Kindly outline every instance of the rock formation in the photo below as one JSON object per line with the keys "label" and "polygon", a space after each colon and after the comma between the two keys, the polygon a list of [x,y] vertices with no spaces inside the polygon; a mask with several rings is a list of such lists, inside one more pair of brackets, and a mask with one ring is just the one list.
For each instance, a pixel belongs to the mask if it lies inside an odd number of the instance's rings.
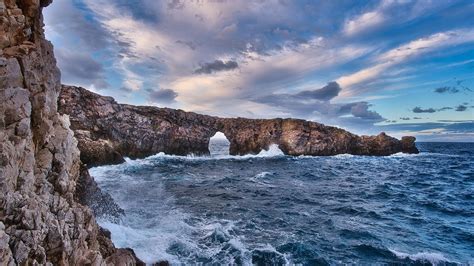
{"label": "rock formation", "polygon": [[414,137],[404,137],[401,141],[382,133],[377,136],[358,136],[339,128],[327,126],[314,122],[297,119],[265,119],[221,118],[166,108],[119,104],[112,98],[98,95],[83,88],[63,85],[59,102],[60,112],[70,116],[71,126],[78,140],[82,161],[90,166],[108,163],[121,163],[124,155],[133,158],[148,156],[160,152],[179,155],[196,154],[208,154],[209,139],[218,131],[223,132],[230,142],[230,154],[235,155],[257,153],[273,144],[277,144],[284,153],[290,155],[331,155],[347,153],[357,155],[371,155],[382,156],[400,152],[417,153]]}
{"label": "rock formation", "polygon": [[[73,132],[69,128],[69,120],[67,116],[59,114],[57,110],[57,102],[60,90],[60,73],[56,66],[52,46],[44,37],[41,10],[52,0],[0,0],[0,192],[0,265],[134,265],[140,262],[129,249],[115,249],[108,234],[98,226],[91,210],[78,202],[84,193],[75,188],[81,175],[87,175],[87,169],[81,166],[79,151]],[[90,185],[93,181],[89,180],[81,183]]]}

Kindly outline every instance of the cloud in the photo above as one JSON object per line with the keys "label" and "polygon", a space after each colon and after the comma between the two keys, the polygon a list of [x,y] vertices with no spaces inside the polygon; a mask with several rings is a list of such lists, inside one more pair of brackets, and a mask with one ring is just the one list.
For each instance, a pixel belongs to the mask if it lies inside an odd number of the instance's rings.
{"label": "cloud", "polygon": [[462,84],[467,80],[460,80],[456,78],[454,78],[454,85],[452,86],[445,86],[437,88],[433,91],[436,93],[442,94],[446,93],[455,94],[461,92],[472,92],[472,90],[468,87]]}
{"label": "cloud", "polygon": [[187,41],[177,40],[176,43],[184,45],[188,47],[190,48],[188,49],[195,50],[197,47],[198,46],[191,41]]}
{"label": "cloud", "polygon": [[385,21],[385,17],[384,16],[381,12],[376,10],[377,11],[372,11],[364,13],[354,18],[347,21],[344,26],[343,31],[346,35],[353,35],[374,27],[381,24],[381,23]]}
{"label": "cloud", "polygon": [[149,94],[148,95],[151,102],[169,104],[169,103],[173,103],[178,95],[176,92],[170,89],[159,89],[157,90],[148,90]]}
{"label": "cloud", "polygon": [[312,98],[310,99],[315,99],[323,101],[328,101],[337,96],[341,90],[341,88],[337,82],[329,82],[327,85],[319,89],[313,90],[308,90],[300,92],[293,96],[298,97],[303,99]]}
{"label": "cloud", "polygon": [[329,82],[327,85],[319,89],[310,90],[306,90],[293,94],[276,94],[266,95],[257,99],[257,101],[269,103],[273,103],[285,101],[295,101],[308,102],[316,100],[318,101],[327,102],[337,96],[342,89],[337,82]]}
{"label": "cloud", "polygon": [[451,107],[443,107],[441,108],[436,111],[441,111],[450,110],[454,109]]}
{"label": "cloud", "polygon": [[65,83],[71,83],[88,87],[92,85],[97,89],[101,89],[110,87],[105,78],[105,72],[103,66],[94,59],[88,54],[80,53],[62,49],[56,49],[56,59],[57,57],[59,67],[62,73],[62,81]]}
{"label": "cloud", "polygon": [[444,107],[437,109],[431,108],[427,108],[425,109],[420,107],[416,107],[412,109],[412,112],[417,113],[432,113],[444,111],[449,110],[453,110],[453,109],[458,112],[462,112],[467,110],[468,108],[467,103],[465,103],[452,108],[454,107]]}
{"label": "cloud", "polygon": [[393,135],[400,137],[404,135],[415,135],[418,141],[467,141],[471,142],[474,138],[474,122],[472,121],[448,120],[450,121],[438,122],[414,123],[406,123],[383,125],[377,127],[384,132],[389,132]]}
{"label": "cloud", "polygon": [[80,44],[80,52],[85,52],[84,48],[90,51],[96,51],[108,47],[111,43],[111,36],[108,31],[101,26],[93,17],[87,17],[81,11],[78,3],[71,0],[62,0],[56,2],[45,10],[45,22],[46,34],[51,38],[70,34],[75,36],[75,38],[64,38],[64,39],[69,47]]}
{"label": "cloud", "polygon": [[397,0],[384,0],[380,1],[376,1],[377,5],[370,9],[366,9],[361,13],[346,19],[341,32],[348,37],[356,37],[374,31],[381,30],[388,25],[393,24],[401,23],[415,19],[428,14],[439,5],[443,6],[445,4],[441,3],[425,2],[421,9],[418,5],[419,3],[415,1]]}
{"label": "cloud", "polygon": [[455,111],[460,112],[466,111],[468,108],[466,105],[458,105],[455,109]]}
{"label": "cloud", "polygon": [[271,106],[283,112],[287,113],[291,116],[302,117],[328,123],[347,126],[360,127],[371,127],[376,123],[386,120],[378,113],[370,109],[371,105],[366,102],[331,103],[331,99],[335,98],[342,89],[337,82],[330,82],[322,88],[311,90],[307,90],[292,94],[272,94],[253,99],[253,101]]}
{"label": "cloud", "polygon": [[351,114],[355,117],[378,122],[383,121],[384,119],[381,115],[374,111],[370,111],[369,108],[371,105],[366,102],[357,102],[359,103],[354,103],[352,107],[351,108]]}
{"label": "cloud", "polygon": [[169,9],[180,9],[184,8],[185,2],[180,0],[170,0],[167,5]]}
{"label": "cloud", "polygon": [[55,53],[58,64],[62,74],[61,77],[63,83],[82,86],[91,89],[100,89],[109,88],[106,75],[106,69],[100,56],[92,56],[108,49],[113,43],[112,37],[107,30],[102,27],[93,17],[84,15],[87,9],[78,2],[70,0],[65,0],[56,2],[45,10],[45,32],[48,38],[61,44],[62,45],[55,45]]}
{"label": "cloud", "polygon": [[404,44],[378,55],[373,59],[374,65],[363,69],[351,74],[342,76],[336,80],[342,87],[350,88],[344,92],[344,96],[349,96],[353,95],[357,92],[355,85],[372,81],[384,74],[390,69],[395,66],[403,63],[441,48],[465,43],[474,42],[474,29],[461,29],[449,31],[441,32],[422,38]]}
{"label": "cloud", "polygon": [[228,60],[230,61],[215,60],[214,62],[206,63],[202,64],[199,68],[194,71],[194,73],[199,74],[210,74],[215,72],[224,71],[234,70],[234,69],[238,68],[238,63],[235,61]]}
{"label": "cloud", "polygon": [[460,90],[455,87],[443,86],[445,87],[440,87],[435,89],[434,92],[442,94],[445,93],[449,93],[454,94],[459,92]]}
{"label": "cloud", "polygon": [[417,113],[433,113],[437,111],[433,108],[430,108],[424,109],[420,107],[416,107],[412,109],[412,112]]}
{"label": "cloud", "polygon": [[[97,0],[84,0],[87,6],[91,10],[102,27],[112,35],[115,42],[120,43],[120,57],[114,63],[114,68],[123,78],[123,83],[133,81],[136,88],[151,88],[158,83],[163,87],[172,89],[179,94],[178,101],[184,109],[196,111],[212,109],[216,112],[232,112],[236,115],[245,115],[240,113],[241,107],[237,106],[237,101],[244,101],[252,94],[266,95],[279,89],[283,90],[300,84],[305,75],[357,58],[367,52],[367,48],[361,45],[348,45],[335,43],[311,32],[315,31],[310,25],[321,23],[313,19],[317,13],[323,17],[330,17],[327,12],[338,5],[330,3],[322,7],[309,10],[307,5],[290,2],[284,5],[270,1],[231,1],[187,2],[178,9],[169,9],[166,1],[142,1],[140,9],[154,10],[155,20],[140,16],[136,6],[125,1]],[[274,29],[297,29],[306,27],[312,31],[283,31]],[[226,110],[216,109],[224,100]],[[218,58],[219,62],[208,62],[208,58]],[[294,17],[295,12],[308,18]],[[220,70],[233,70],[238,68],[240,71],[217,71]]]}
{"label": "cloud", "polygon": [[[411,88],[418,93],[426,75],[438,77],[436,65],[442,64],[453,68],[438,74],[439,78],[446,79],[445,75],[455,75],[470,84],[467,74],[472,61],[468,43],[474,41],[474,32],[467,18],[472,14],[472,5],[447,1],[422,2],[399,0],[363,1],[346,5],[333,1],[314,2],[309,0],[295,1],[269,0],[264,1],[224,0],[209,1],[153,0],[132,1],[124,0],[62,0],[45,10],[46,30],[56,47],[77,53],[83,66],[64,66],[68,56],[57,57],[66,82],[101,87],[108,81],[111,85],[106,93],[118,97],[124,93],[114,95],[113,89],[122,88],[135,96],[118,100],[135,104],[164,102],[178,108],[220,116],[285,117],[296,117],[312,119],[330,124],[360,128],[372,127],[383,119],[384,114],[400,112],[397,117],[409,116],[401,111],[407,108],[406,97],[412,97],[411,90],[392,92],[399,88]],[[455,88],[464,94],[461,84],[431,83]],[[453,106],[462,102],[453,102],[458,94],[444,101],[445,106]],[[378,111],[381,99],[392,102]],[[441,114],[447,118],[458,114],[454,110]],[[423,110],[444,111],[434,106]],[[378,95],[369,94],[373,90],[383,90]],[[430,95],[426,99],[427,105],[435,95]],[[330,80],[336,79],[337,83],[325,85]],[[431,91],[435,87],[423,87]]]}
{"label": "cloud", "polygon": [[470,121],[466,121],[452,120],[453,121],[441,122],[437,122],[415,123],[404,123],[393,125],[388,125],[380,126],[380,128],[389,130],[398,131],[409,131],[413,132],[431,130],[437,129],[441,129],[444,131],[449,131],[452,133],[459,133],[474,132],[474,122]]}

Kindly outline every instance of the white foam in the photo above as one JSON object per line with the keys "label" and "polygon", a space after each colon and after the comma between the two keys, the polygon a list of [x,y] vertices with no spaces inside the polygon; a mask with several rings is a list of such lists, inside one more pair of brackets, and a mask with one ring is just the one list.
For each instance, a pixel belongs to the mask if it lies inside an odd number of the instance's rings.
{"label": "white foam", "polygon": [[417,154],[413,154],[398,152],[400,153],[396,153],[389,156],[388,157],[398,158],[399,157],[431,157],[435,156],[450,157],[459,157],[459,155],[449,154],[436,153],[428,152],[421,152]]}
{"label": "white foam", "polygon": [[260,174],[255,175],[255,178],[263,178],[267,176],[271,175],[274,173],[263,171],[265,172],[258,173]]}
{"label": "white foam", "polygon": [[179,262],[178,258],[166,252],[171,242],[176,241],[176,235],[172,234],[167,234],[163,232],[155,232],[148,230],[142,230],[124,225],[117,224],[106,221],[99,221],[99,225],[107,229],[111,232],[112,240],[115,245],[120,248],[132,247],[139,258],[149,264],[162,260],[167,260],[172,263],[177,263]]}
{"label": "white foam", "polygon": [[277,254],[283,257],[285,261],[285,265],[291,265],[290,262],[291,256],[288,256],[288,254],[283,254],[276,250],[276,248],[270,244],[267,243],[267,244],[259,248],[258,249],[258,250],[263,251],[265,251]]}
{"label": "white foam", "polygon": [[279,148],[277,144],[271,144],[268,150],[262,150],[258,155],[257,153],[256,157],[271,157],[280,156],[284,156],[284,155],[283,151]]}
{"label": "white foam", "polygon": [[166,159],[191,160],[215,160],[238,159],[242,159],[242,160],[254,158],[262,158],[275,157],[286,156],[283,152],[278,146],[277,144],[271,144],[267,150],[261,150],[258,154],[236,155],[228,155],[206,156],[197,156],[193,154],[190,154],[186,156],[174,155],[166,154],[162,152],[156,154],[142,159],[135,159],[125,158],[125,162],[119,165],[107,166],[102,166],[91,168],[96,172],[105,171],[111,168],[118,169],[121,167],[134,166],[153,165],[153,160]]}
{"label": "white foam", "polygon": [[423,261],[427,261],[434,265],[437,265],[442,264],[446,262],[452,262],[446,258],[443,254],[434,252],[421,252],[413,254],[406,253],[398,251],[392,249],[388,249],[399,258],[404,259],[408,258],[411,260],[415,261],[419,260]]}
{"label": "white foam", "polygon": [[331,157],[336,158],[344,159],[348,158],[352,158],[356,156],[354,155],[349,154],[345,153],[347,154],[340,154],[331,156]]}

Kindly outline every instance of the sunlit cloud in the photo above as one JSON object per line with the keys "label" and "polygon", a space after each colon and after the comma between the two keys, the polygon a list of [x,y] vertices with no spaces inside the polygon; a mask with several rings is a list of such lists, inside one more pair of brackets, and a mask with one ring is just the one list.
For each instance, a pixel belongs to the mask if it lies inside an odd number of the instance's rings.
{"label": "sunlit cloud", "polygon": [[[474,7],[462,1],[415,1],[393,0],[357,2],[344,4],[327,1],[288,1],[276,0],[254,1],[190,1],[62,0],[45,10],[46,33],[56,46],[56,54],[64,83],[83,86],[117,98],[120,102],[164,106],[222,116],[269,117],[298,117],[340,126],[363,133],[379,131],[382,125],[404,121],[428,122],[443,119],[458,121],[469,119],[474,104],[469,96],[473,87],[474,52],[469,47],[474,41],[474,27],[470,21]],[[339,87],[325,98],[316,98],[334,80]],[[413,118],[413,110],[417,107],[435,112],[423,112],[423,120]],[[71,60],[80,64],[70,64]]]}

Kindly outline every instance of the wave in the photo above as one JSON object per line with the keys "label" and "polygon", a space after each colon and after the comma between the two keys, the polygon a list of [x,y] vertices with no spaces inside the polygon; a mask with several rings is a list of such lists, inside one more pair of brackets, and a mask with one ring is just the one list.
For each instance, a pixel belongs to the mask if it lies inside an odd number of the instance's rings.
{"label": "wave", "polygon": [[160,224],[160,228],[146,228],[143,223],[138,221],[138,229],[121,223],[116,223],[106,220],[99,220],[98,222],[101,227],[105,228],[111,232],[112,240],[116,247],[123,248],[132,247],[139,258],[145,262],[151,264],[161,260],[166,260],[173,264],[181,262],[180,261],[179,257],[174,254],[172,254],[168,251],[169,247],[175,243],[180,243],[184,246],[193,246],[193,243],[188,240],[190,234],[185,232],[186,228],[181,221],[177,220],[170,221],[169,225]]}
{"label": "wave", "polygon": [[[141,159],[131,159],[126,156],[125,161],[123,164],[132,165],[152,165],[154,160],[160,159],[183,160],[217,160],[238,159],[242,159],[263,158],[282,157],[286,156],[277,144],[271,144],[267,150],[261,150],[258,154],[236,155],[229,155],[207,156],[197,156],[192,154],[184,156],[178,155],[172,155],[161,152],[157,154]],[[94,168],[100,168],[99,166]]]}
{"label": "wave", "polygon": [[[127,159],[124,164],[92,168],[91,173],[104,191],[109,193],[125,212],[121,221],[100,221],[101,225],[111,230],[114,243],[121,247],[133,247],[139,257],[150,263],[163,259],[178,265],[184,264],[219,265],[223,264],[250,265],[254,264],[283,265],[325,265],[341,263],[356,264],[431,265],[453,265],[455,260],[464,263],[471,260],[470,244],[473,236],[466,234],[471,225],[470,220],[463,219],[459,213],[472,214],[465,202],[473,198],[464,192],[472,170],[472,158],[468,156],[453,159],[442,153],[457,152],[450,150],[434,150],[441,153],[426,152],[419,155],[396,154],[388,157],[360,156],[346,154],[324,157],[303,156],[299,157],[285,156],[275,145],[255,155],[232,156],[221,153],[217,156],[175,156],[162,153],[136,160]],[[462,218],[463,224],[452,224],[444,217]],[[405,239],[410,236],[418,239],[405,248]],[[420,236],[435,235],[429,242]],[[419,226],[428,221],[430,226]],[[388,238],[392,246],[386,246]]]}
{"label": "wave", "polygon": [[446,258],[443,254],[435,252],[421,252],[413,254],[406,253],[398,251],[393,249],[389,249],[397,258],[402,259],[409,259],[416,262],[416,261],[427,262],[431,263],[433,265],[444,265],[447,263],[457,264],[457,262],[450,261],[450,260]]}
{"label": "wave", "polygon": [[[291,157],[284,154],[277,144],[271,144],[267,150],[262,150],[257,154],[235,155],[198,156],[192,154],[184,156],[166,154],[162,152],[142,159],[131,159],[125,156],[125,162],[121,165],[126,166],[152,166],[156,160],[190,160],[201,161],[224,160],[246,160],[258,158],[280,158],[287,157],[293,159],[319,159],[324,158],[347,159],[359,158],[362,159],[373,158],[377,159],[390,158],[400,158],[423,157],[443,156],[444,157],[459,157],[459,155],[425,152],[415,154],[397,153],[389,156],[379,157],[354,155],[350,154],[340,154],[329,156],[313,156],[309,155],[291,156]],[[94,167],[95,171],[106,170],[110,166],[100,166],[98,167]],[[113,166],[116,169],[120,169],[120,165],[115,165]]]}
{"label": "wave", "polygon": [[451,154],[440,153],[428,152],[421,152],[417,154],[411,154],[399,152],[386,157],[393,158],[398,158],[402,157],[404,158],[409,157],[407,158],[414,157],[434,157],[432,156],[441,157],[460,157],[459,155]]}
{"label": "wave", "polygon": [[256,175],[255,176],[254,178],[258,179],[259,178],[263,178],[267,176],[273,175],[273,173],[271,172],[264,171]]}

